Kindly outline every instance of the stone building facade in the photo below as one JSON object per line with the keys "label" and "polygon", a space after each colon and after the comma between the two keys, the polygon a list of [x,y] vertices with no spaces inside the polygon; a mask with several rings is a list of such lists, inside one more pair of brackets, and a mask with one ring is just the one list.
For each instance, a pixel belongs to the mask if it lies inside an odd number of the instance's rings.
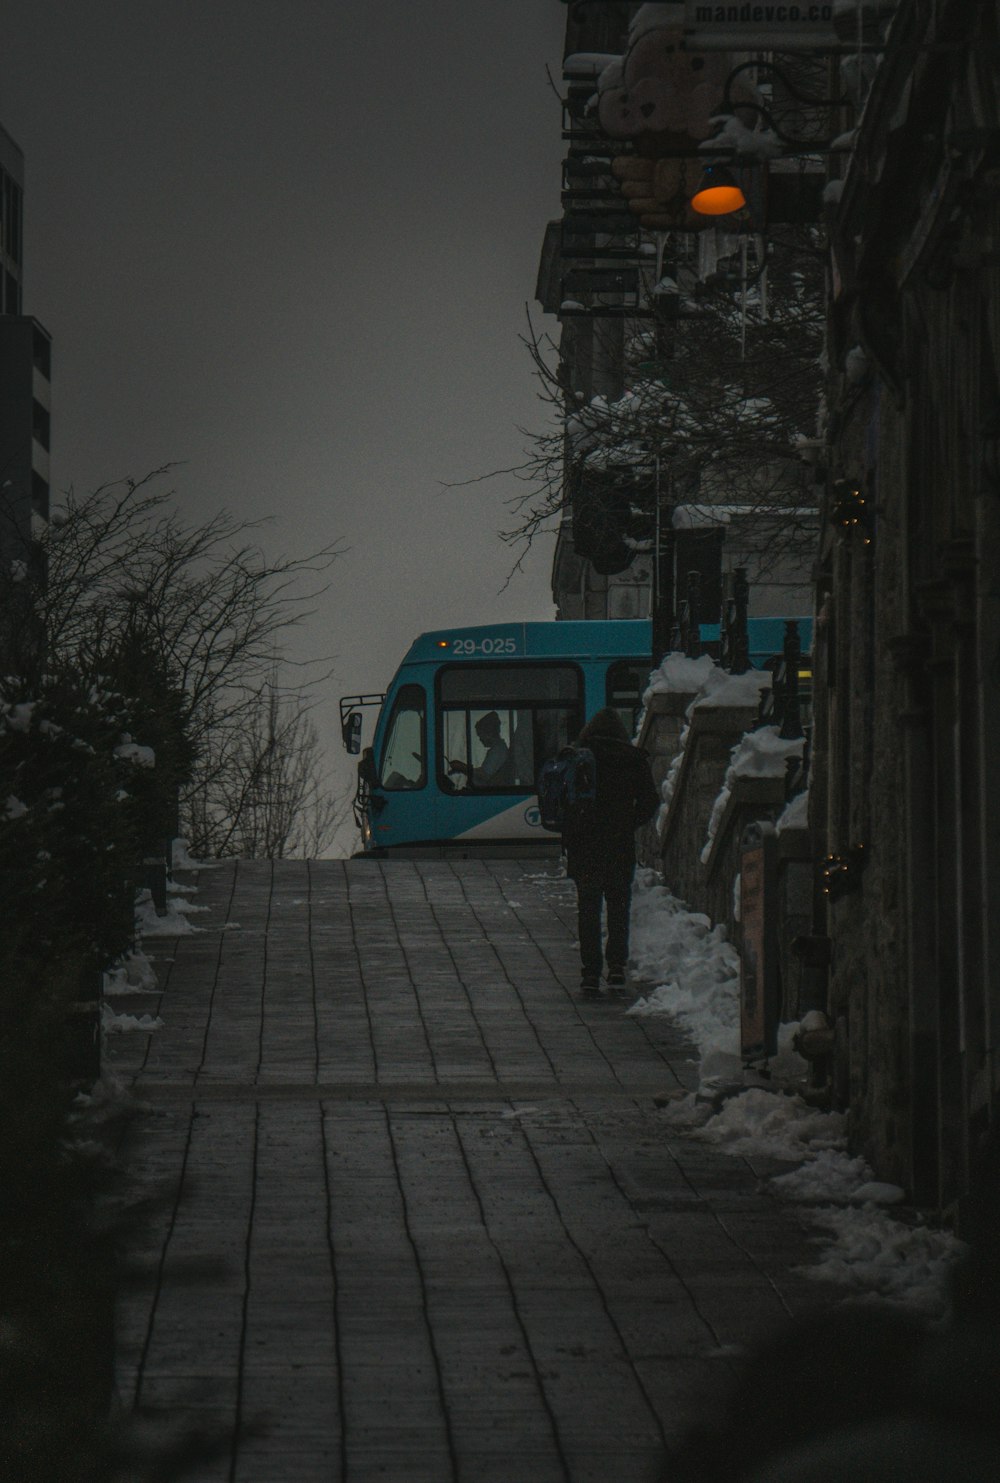
{"label": "stone building facade", "polygon": [[960,1209],[1000,1097],[996,1042],[1000,1021],[1000,793],[994,781],[1000,720],[1000,91],[997,8],[958,0],[901,0],[861,120],[841,189],[832,192],[828,488],[818,569],[815,701],[810,821],[826,845],[824,930],[829,938],[829,1008],[838,1030],[838,1077],[851,1114],[855,1146],[921,1202]]}

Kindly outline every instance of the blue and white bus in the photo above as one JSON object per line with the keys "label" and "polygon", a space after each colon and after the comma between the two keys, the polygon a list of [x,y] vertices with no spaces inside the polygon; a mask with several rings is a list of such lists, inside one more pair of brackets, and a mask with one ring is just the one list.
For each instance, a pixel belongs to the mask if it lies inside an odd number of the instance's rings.
{"label": "blue and white bus", "polygon": [[[361,706],[380,704],[372,745],[361,757],[355,812],[364,853],[418,857],[558,853],[558,840],[541,827],[534,788],[542,762],[576,737],[588,717],[605,705],[616,708],[631,733],[650,674],[651,624],[645,620],[510,623],[428,632],[415,639],[384,695],[347,696],[340,702],[344,739],[349,751],[360,751]],[[781,650],[782,619],[750,621],[751,663],[758,667]]]}

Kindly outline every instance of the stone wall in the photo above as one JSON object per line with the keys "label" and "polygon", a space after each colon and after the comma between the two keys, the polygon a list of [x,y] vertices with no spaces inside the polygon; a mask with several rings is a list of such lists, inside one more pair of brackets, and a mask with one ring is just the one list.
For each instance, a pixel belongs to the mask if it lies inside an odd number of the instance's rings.
{"label": "stone wall", "polygon": [[708,706],[696,707],[692,713],[682,760],[660,834],[662,868],[665,883],[673,894],[695,910],[706,911],[706,871],[700,857],[707,838],[709,820],[730,762],[732,749],[757,718],[755,707]]}
{"label": "stone wall", "polygon": [[[841,467],[852,469],[878,499],[877,537],[866,545],[855,531],[834,537],[828,550],[824,667],[814,735],[823,761],[811,791],[812,817],[821,855],[860,860],[846,892],[834,895],[820,915],[830,940],[828,1013],[836,1025],[839,1060],[835,1079],[848,1114],[851,1149],[863,1154],[881,1176],[935,1203],[938,1193],[920,1178],[919,1088],[914,1084],[914,1007],[910,1001],[909,935],[931,919],[933,875],[931,842],[917,843],[926,802],[915,787],[909,754],[917,718],[908,702],[894,638],[906,632],[911,622],[905,580],[907,560],[905,525],[898,502],[909,481],[903,451],[905,435],[895,402],[873,381],[854,402],[853,415],[842,424],[838,453]],[[878,463],[873,462],[874,428],[879,428]],[[935,1081],[934,1067],[927,1065],[927,1086]],[[929,941],[925,949],[929,969],[933,954]]]}
{"label": "stone wall", "polygon": [[734,883],[740,871],[740,845],[746,826],[757,821],[776,822],[785,806],[785,789],[784,778],[737,777],[734,781],[725,809],[718,825],[711,849],[703,866],[703,892],[699,909],[705,911],[714,923],[724,923],[732,940],[738,940],[738,920],[734,908]]}
{"label": "stone wall", "polygon": [[[748,824],[760,821],[776,823],[786,808],[785,777],[737,776],[704,860],[710,818],[730,764],[732,750],[756,720],[755,708],[699,706],[686,724],[685,713],[694,696],[675,692],[653,696],[638,741],[650,754],[655,780],[661,786],[677,754],[684,725],[690,724],[683,755],[666,814],[658,828],[655,819],[640,837],[640,860],[662,870],[666,886],[692,909],[705,913],[713,923],[723,925],[735,947],[740,945],[738,902],[734,886],[740,871],[741,843]],[[818,845],[811,829],[804,827],[784,828],[778,836],[775,896],[767,908],[775,913],[780,991],[779,1019],[784,1022],[799,1020],[809,1009],[826,1009],[826,962],[813,946]]]}

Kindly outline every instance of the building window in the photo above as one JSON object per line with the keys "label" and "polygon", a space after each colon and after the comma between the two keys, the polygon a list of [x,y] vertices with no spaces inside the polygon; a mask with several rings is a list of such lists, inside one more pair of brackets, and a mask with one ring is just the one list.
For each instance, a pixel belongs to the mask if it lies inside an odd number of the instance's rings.
{"label": "building window", "polygon": [[426,705],[424,689],[420,686],[411,684],[402,686],[396,697],[390,718],[380,771],[380,787],[387,791],[422,789],[426,782]]}
{"label": "building window", "polygon": [[51,343],[45,334],[37,332],[33,335],[32,352],[34,366],[47,381],[51,380]]}
{"label": "building window", "polygon": [[31,474],[32,490],[32,507],[34,512],[44,519],[48,521],[50,502],[50,486],[35,469]]}
{"label": "building window", "polygon": [[49,450],[50,430],[50,418],[48,410],[37,401],[33,401],[32,408],[32,436],[44,449]]}
{"label": "building window", "polygon": [[4,174],[3,181],[3,248],[9,258],[16,264],[21,264],[21,189],[10,176]]}
{"label": "building window", "polygon": [[542,762],[555,754],[577,734],[582,723],[582,675],[576,666],[560,665],[476,666],[448,666],[439,675],[439,782],[448,791],[533,793]]}

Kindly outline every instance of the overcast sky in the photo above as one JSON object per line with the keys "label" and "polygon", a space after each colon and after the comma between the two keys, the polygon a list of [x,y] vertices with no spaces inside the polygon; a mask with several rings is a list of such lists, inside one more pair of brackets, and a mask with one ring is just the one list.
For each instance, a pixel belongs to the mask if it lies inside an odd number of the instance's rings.
{"label": "overcast sky", "polygon": [[[339,693],[384,688],[412,636],[423,629],[497,620],[551,618],[550,537],[502,593],[512,554],[496,537],[515,484],[507,478],[448,493],[440,486],[519,462],[526,440],[516,429],[545,422],[520,340],[546,221],[559,214],[560,110],[544,68],[558,80],[565,7],[556,0],[115,0],[5,0],[0,77],[0,121],[26,154],[25,306],[53,335],[53,487],[82,489],[174,461],[178,504],[194,518],[222,506],[247,517],[276,517],[264,540],[272,550],[303,551],[338,539],[349,549],[299,650],[337,656],[321,723],[332,733]],[[342,782],[349,776],[330,737]]]}

